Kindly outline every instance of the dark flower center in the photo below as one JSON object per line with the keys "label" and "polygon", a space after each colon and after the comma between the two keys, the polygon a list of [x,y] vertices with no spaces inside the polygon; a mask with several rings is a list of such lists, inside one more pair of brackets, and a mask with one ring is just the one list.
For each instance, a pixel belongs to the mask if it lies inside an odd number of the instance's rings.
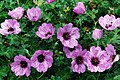
{"label": "dark flower center", "polygon": [[70,39],[71,36],[70,35],[67,31],[66,33],[63,33],[63,38],[66,40]]}
{"label": "dark flower center", "polygon": [[37,58],[40,63],[44,61],[45,57],[43,54],[40,54]]}
{"label": "dark flower center", "polygon": [[91,60],[91,63],[95,66],[97,66],[100,62],[98,58],[93,57]]}
{"label": "dark flower center", "polygon": [[15,30],[11,27],[8,29],[8,32],[13,31]]}
{"label": "dark flower center", "polygon": [[49,33],[45,34],[46,38],[48,35],[52,35],[52,33],[48,32]]}
{"label": "dark flower center", "polygon": [[36,18],[38,16],[33,16],[33,18]]}
{"label": "dark flower center", "polygon": [[76,50],[75,46],[74,48],[68,48],[71,52],[75,50]]}
{"label": "dark flower center", "polygon": [[26,61],[22,61],[21,60],[20,65],[22,68],[26,68],[28,64],[27,63]]}
{"label": "dark flower center", "polygon": [[112,26],[113,25],[107,25],[105,26],[108,30],[108,28]]}
{"label": "dark flower center", "polygon": [[82,64],[83,62],[83,57],[82,56],[78,56],[76,59],[76,63],[78,64]]}
{"label": "dark flower center", "polygon": [[112,55],[111,58],[113,62],[114,60],[116,56],[117,55]]}
{"label": "dark flower center", "polygon": [[113,21],[112,23],[111,21],[111,24],[106,24],[105,28],[107,28],[107,29],[112,26]]}

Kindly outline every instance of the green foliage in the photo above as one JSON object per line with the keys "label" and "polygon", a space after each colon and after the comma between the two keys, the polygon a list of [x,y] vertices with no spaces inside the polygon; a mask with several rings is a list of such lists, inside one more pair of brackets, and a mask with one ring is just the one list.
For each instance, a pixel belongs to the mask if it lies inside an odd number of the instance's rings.
{"label": "green foliage", "polygon": [[[106,44],[112,44],[116,47],[117,54],[120,54],[120,28],[118,28],[112,31],[108,31],[104,30],[104,35],[102,39],[96,41],[91,37],[93,29],[97,28],[102,29],[103,29],[98,23],[98,19],[100,16],[104,16],[106,14],[113,14],[117,16],[115,17],[120,17],[120,0],[57,0],[53,3],[49,4],[46,4],[45,0],[4,0],[0,1],[0,23],[4,22],[5,19],[9,19],[12,17],[8,16],[8,11],[13,9],[19,6],[23,7],[25,10],[25,16],[26,14],[26,10],[29,8],[39,6],[42,12],[42,15],[38,22],[31,22],[24,16],[19,22],[21,26],[22,31],[21,33],[17,35],[13,34],[6,36],[4,36],[0,35],[0,80],[51,80],[120,80],[120,61],[119,61],[113,65],[113,67],[106,71],[102,73],[92,73],[88,71],[82,74],[73,73],[71,69],[71,59],[67,59],[62,49],[63,47],[60,41],[56,39],[56,35],[58,28],[65,25],[65,23],[73,23],[74,27],[78,27],[80,29],[80,33],[81,37],[77,41],[83,46],[84,50],[85,48],[89,50],[90,47],[94,45],[95,46],[100,46],[105,49]],[[21,77],[16,77],[14,73],[11,70],[9,65],[13,62],[14,56],[21,54],[28,57],[30,59],[34,52],[40,49],[45,50],[49,50],[53,51],[54,55],[54,62],[51,68],[45,73],[38,73],[35,69],[31,68],[31,75],[28,77],[23,76]],[[56,30],[55,31],[55,35],[50,39],[45,40],[41,40],[38,36],[34,35],[40,25],[45,22],[48,23],[46,22],[52,23]],[[73,9],[77,2],[78,2],[81,1],[85,4],[86,8],[86,13],[82,15],[77,15],[73,13]]]}

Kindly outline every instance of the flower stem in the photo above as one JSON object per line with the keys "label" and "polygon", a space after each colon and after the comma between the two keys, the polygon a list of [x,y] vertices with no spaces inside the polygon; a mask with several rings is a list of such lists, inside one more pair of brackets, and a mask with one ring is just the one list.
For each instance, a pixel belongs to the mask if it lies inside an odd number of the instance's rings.
{"label": "flower stem", "polygon": [[19,0],[17,0],[17,3],[19,7]]}
{"label": "flower stem", "polygon": [[93,21],[96,28],[97,21],[96,23],[95,21],[92,17],[91,15],[86,12],[86,13]]}
{"label": "flower stem", "polygon": [[27,4],[29,0],[26,0],[25,6]]}
{"label": "flower stem", "polygon": [[45,74],[43,73],[39,76],[41,77],[36,78],[39,79]]}
{"label": "flower stem", "polygon": [[98,76],[96,80],[99,80],[100,72],[99,72]]}

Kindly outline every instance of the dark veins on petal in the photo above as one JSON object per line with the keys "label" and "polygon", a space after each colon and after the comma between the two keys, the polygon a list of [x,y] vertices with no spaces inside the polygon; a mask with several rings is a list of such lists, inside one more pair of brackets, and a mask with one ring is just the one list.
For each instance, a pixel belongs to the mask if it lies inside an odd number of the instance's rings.
{"label": "dark veins on petal", "polygon": [[64,34],[63,32],[63,37],[66,41],[67,40],[71,38],[70,33],[66,32]]}
{"label": "dark veins on petal", "polygon": [[37,58],[40,63],[44,61],[45,57],[43,54],[40,54]]}
{"label": "dark veins on petal", "polygon": [[27,63],[26,61],[22,61],[21,60],[20,65],[22,68],[26,68],[28,64]]}
{"label": "dark veins on petal", "polygon": [[99,66],[98,65],[100,62],[98,58],[94,57],[91,59],[91,63],[95,66]]}
{"label": "dark veins on petal", "polygon": [[82,56],[78,56],[76,59],[76,62],[78,65],[83,63],[83,57]]}

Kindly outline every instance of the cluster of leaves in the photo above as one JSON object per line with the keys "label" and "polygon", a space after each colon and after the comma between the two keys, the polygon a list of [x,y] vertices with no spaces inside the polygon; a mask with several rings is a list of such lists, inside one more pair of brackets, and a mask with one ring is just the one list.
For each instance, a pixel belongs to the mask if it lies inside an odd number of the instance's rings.
{"label": "cluster of leaves", "polygon": [[[113,67],[106,71],[102,73],[92,73],[89,71],[84,72],[86,73],[81,74],[73,73],[71,69],[71,59],[67,59],[62,49],[63,47],[60,41],[56,39],[56,34],[59,27],[63,26],[67,23],[73,23],[74,26],[79,28],[81,37],[77,40],[82,46],[85,50],[85,48],[89,50],[90,47],[94,45],[95,46],[100,46],[104,49],[107,43],[108,44],[112,44],[116,47],[117,54],[120,54],[120,29],[118,28],[112,31],[108,31],[104,30],[104,35],[102,39],[96,41],[91,37],[93,29],[97,28],[102,29],[98,23],[98,18],[107,14],[113,14],[117,17],[120,17],[120,0],[57,0],[53,3],[51,4],[47,4],[46,5],[45,0],[4,0],[0,2],[0,23],[4,22],[5,19],[9,19],[12,18],[8,16],[8,11],[13,9],[19,6],[24,7],[25,11],[29,8],[39,6],[42,12],[42,16],[38,22],[32,22],[28,20],[25,16],[20,20],[19,20],[21,27],[22,31],[20,34],[16,35],[12,34],[7,36],[4,36],[0,35],[0,80],[40,80],[90,80],[119,80],[120,76],[120,70],[119,65],[120,67],[120,61],[119,61],[113,65]],[[54,57],[54,62],[52,67],[45,73],[39,73],[34,69],[32,67],[31,72],[32,72],[30,76],[28,77],[23,76],[21,77],[16,77],[12,71],[10,69],[10,65],[13,61],[15,55],[17,55],[21,54],[28,57],[29,58],[33,55],[36,50],[41,50],[49,50],[53,51],[54,54],[53,59]],[[56,30],[55,31],[55,35],[50,39],[45,40],[41,40],[38,36],[34,35],[40,25],[45,22],[48,23],[52,23]],[[75,7],[76,3],[80,1],[84,3],[86,7],[86,11],[85,14],[81,15],[76,15],[73,11],[74,6]]]}

